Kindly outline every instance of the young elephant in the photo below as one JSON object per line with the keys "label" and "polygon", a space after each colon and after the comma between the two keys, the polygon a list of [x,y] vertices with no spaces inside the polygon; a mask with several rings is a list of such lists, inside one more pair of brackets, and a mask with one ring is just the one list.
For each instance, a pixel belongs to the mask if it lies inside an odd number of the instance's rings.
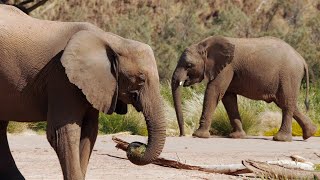
{"label": "young elephant", "polygon": [[184,124],[181,106],[181,99],[180,88],[183,84],[184,87],[200,82],[207,77],[208,81],[205,93],[202,115],[201,115],[199,128],[194,132],[193,136],[204,138],[208,138],[212,115],[218,103],[221,99],[225,107],[234,131],[229,136],[233,138],[241,138],[245,136],[242,125],[237,104],[237,95],[241,95],[254,100],[263,100],[269,103],[274,101],[282,110],[282,123],[279,132],[274,136],[274,140],[281,141],[292,141],[292,117],[297,121],[302,128],[303,132],[303,138],[306,139],[313,135],[316,131],[316,126],[312,124],[311,120],[300,112],[297,105],[297,100],[301,81],[304,75],[304,71],[306,72],[307,90],[307,97],[308,95],[309,81],[307,64],[304,60],[291,46],[279,39],[267,37],[247,39],[241,38],[231,38],[216,36],[212,36],[188,47],[182,54],[172,77],[172,90],[177,118],[180,130],[180,135],[184,136]]}
{"label": "young elephant", "polygon": [[0,179],[24,179],[14,163],[8,144],[6,130],[9,120],[25,122],[47,121],[47,138],[57,154],[63,171],[64,179],[73,179],[77,180],[84,179],[88,163],[98,132],[98,119],[99,111],[110,114],[114,112],[125,114],[127,110],[127,104],[132,104],[138,111],[142,111],[146,120],[149,138],[148,145],[140,155],[136,153],[141,144],[133,143],[129,145],[128,157],[131,162],[138,165],[144,165],[150,163],[158,157],[164,147],[166,126],[159,88],[159,77],[153,52],[149,45],[123,38],[111,33],[105,32],[97,27],[87,23],[45,21],[32,18],[12,6],[0,5],[0,113]]}

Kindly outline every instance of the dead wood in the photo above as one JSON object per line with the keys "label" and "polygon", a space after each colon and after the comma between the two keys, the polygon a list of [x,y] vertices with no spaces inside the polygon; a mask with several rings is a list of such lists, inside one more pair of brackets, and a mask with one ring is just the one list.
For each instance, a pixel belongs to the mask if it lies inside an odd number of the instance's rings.
{"label": "dead wood", "polygon": [[[241,164],[220,165],[198,165],[200,166],[186,164],[172,159],[168,159],[160,157],[151,164],[155,164],[160,166],[189,170],[195,170],[213,173],[218,173],[232,175],[247,173],[251,173],[250,172],[246,167]],[[112,140],[117,143],[116,148],[118,148],[122,150],[127,151],[127,146],[128,148],[129,143],[118,138],[112,136]]]}
{"label": "dead wood", "polygon": [[14,6],[18,8],[27,14],[28,14],[32,11],[45,4],[48,0],[40,0],[35,2],[35,0],[26,0],[19,3],[11,4],[9,4],[7,0],[0,0],[0,4],[6,4]]}
{"label": "dead wood", "polygon": [[318,175],[319,177],[319,172],[303,170],[295,168],[288,168],[278,164],[269,164],[266,162],[260,162],[252,160],[245,160],[241,163],[245,166],[250,170],[256,174],[261,177],[267,178],[284,179],[315,179]]}
{"label": "dead wood", "polygon": [[[242,161],[242,164],[218,165],[193,165],[180,162],[176,160],[160,157],[155,160],[152,164],[167,167],[189,170],[195,170],[207,172],[212,173],[217,173],[231,175],[235,175],[253,172],[259,176],[271,178],[281,178],[290,179],[311,178],[320,177],[319,172],[313,171],[314,169],[312,162],[308,162],[302,157],[294,155],[290,157],[295,161],[288,160],[284,160],[261,162],[249,160]],[[126,151],[129,143],[116,137],[112,137],[112,140],[117,143],[116,148]]]}

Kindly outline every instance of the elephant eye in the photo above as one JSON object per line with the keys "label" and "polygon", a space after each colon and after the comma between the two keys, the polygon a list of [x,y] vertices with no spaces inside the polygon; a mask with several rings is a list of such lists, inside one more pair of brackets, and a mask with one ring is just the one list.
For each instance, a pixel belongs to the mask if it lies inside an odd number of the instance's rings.
{"label": "elephant eye", "polygon": [[191,68],[192,66],[191,62],[190,64],[189,62],[187,65],[187,68]]}
{"label": "elephant eye", "polygon": [[145,84],[146,78],[144,74],[140,74],[138,77],[139,81],[138,86],[140,86],[140,87],[144,85]]}

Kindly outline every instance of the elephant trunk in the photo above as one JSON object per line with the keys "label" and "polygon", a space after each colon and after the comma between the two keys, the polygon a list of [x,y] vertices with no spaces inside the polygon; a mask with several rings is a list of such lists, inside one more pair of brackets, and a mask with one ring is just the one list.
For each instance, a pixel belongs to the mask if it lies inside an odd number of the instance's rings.
{"label": "elephant trunk", "polygon": [[175,73],[172,79],[171,84],[172,92],[174,101],[174,105],[178,122],[180,132],[180,136],[185,136],[184,126],[184,122],[182,110],[181,90],[181,85],[182,87],[183,82],[181,79],[176,76],[176,74],[180,74],[175,72]]}
{"label": "elephant trunk", "polygon": [[136,142],[131,143],[128,148],[127,155],[129,160],[133,163],[137,165],[145,165],[150,163],[154,161],[161,153],[164,146],[166,135],[166,122],[163,108],[163,104],[161,100],[160,91],[158,86],[150,86],[155,88],[151,89],[153,90],[148,89],[143,91],[139,97],[143,114],[145,118],[148,132],[148,142],[147,146],[145,146]]}

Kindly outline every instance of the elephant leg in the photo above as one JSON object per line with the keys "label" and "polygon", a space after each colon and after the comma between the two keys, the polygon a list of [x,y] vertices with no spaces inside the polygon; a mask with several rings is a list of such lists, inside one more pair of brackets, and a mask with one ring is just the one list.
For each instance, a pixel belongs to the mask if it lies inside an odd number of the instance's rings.
{"label": "elephant leg", "polygon": [[242,122],[240,116],[240,114],[238,108],[237,99],[237,95],[233,93],[226,93],[222,99],[222,101],[227,112],[231,124],[233,128],[233,132],[229,134],[229,137],[234,138],[243,138],[247,135],[246,134],[242,127]]}
{"label": "elephant leg", "polygon": [[92,108],[87,112],[83,121],[81,129],[80,148],[80,159],[81,169],[84,176],[85,176],[87,169],[87,168],[89,161],[90,156],[97,137],[98,131],[98,122],[99,112],[96,110]]}
{"label": "elephant leg", "polygon": [[285,76],[282,77],[285,78],[280,80],[279,89],[277,93],[276,94],[276,98],[274,101],[277,105],[279,107],[282,109],[282,122],[279,130],[275,136],[274,135],[273,140],[278,141],[292,141],[292,122],[293,114],[295,110],[297,102],[297,98],[299,94],[299,81],[296,81],[297,77],[296,78],[294,74],[290,76],[289,75]]}
{"label": "elephant leg", "polygon": [[307,139],[316,133],[317,129],[317,126],[313,124],[311,120],[305,115],[299,111],[298,107],[296,105],[296,108],[293,114],[293,117],[298,123],[302,129],[303,131],[303,139]]}
{"label": "elephant leg", "polygon": [[91,105],[86,99],[83,93],[73,84],[69,81],[65,73],[65,70],[61,65],[52,72],[52,74],[48,82],[48,101],[47,124],[47,137],[50,144],[54,149],[59,159],[64,178],[68,180],[84,180],[84,175],[81,169],[80,158],[80,149],[81,127],[86,113]]}
{"label": "elephant leg", "polygon": [[59,159],[60,164],[63,172],[64,179],[71,180],[80,180],[84,179],[84,177],[81,170],[80,164],[79,149],[80,141],[81,129],[79,125],[75,123],[71,124],[67,124],[59,128],[53,132],[53,131],[47,132],[48,139],[51,145],[54,149]]}
{"label": "elephant leg", "polygon": [[13,180],[23,180],[25,179],[18,169],[13,158],[10,150],[9,147],[7,136],[7,131],[8,121],[0,121],[0,179]]}
{"label": "elephant leg", "polygon": [[279,130],[275,136],[274,135],[273,140],[278,141],[292,141],[292,125],[293,111],[291,110],[283,109],[282,112],[282,121],[281,126]]}
{"label": "elephant leg", "polygon": [[83,180],[84,176],[81,170],[80,159],[80,148],[81,127],[83,119],[85,115],[86,109],[76,104],[70,103],[75,101],[73,101],[72,97],[66,98],[64,105],[59,103],[61,99],[55,98],[55,99],[50,97],[49,100],[48,116],[47,121],[47,138],[50,144],[53,148],[58,156],[61,167],[63,173],[64,179],[69,180]]}
{"label": "elephant leg", "polygon": [[194,136],[202,138],[208,138],[210,135],[209,131],[211,126],[211,122],[212,116],[215,110],[218,103],[223,97],[233,77],[233,71],[231,67],[227,66],[215,79],[208,82],[206,90],[204,99],[202,115],[201,115],[199,128],[193,133],[193,137]]}
{"label": "elephant leg", "polygon": [[294,109],[292,105],[292,104],[296,104],[296,101],[292,101],[293,99],[294,98],[289,98],[283,95],[282,95],[275,101],[274,101],[277,105],[279,107],[282,109],[282,122],[279,130],[275,136],[274,135],[273,140],[278,141],[292,141],[292,121]]}

